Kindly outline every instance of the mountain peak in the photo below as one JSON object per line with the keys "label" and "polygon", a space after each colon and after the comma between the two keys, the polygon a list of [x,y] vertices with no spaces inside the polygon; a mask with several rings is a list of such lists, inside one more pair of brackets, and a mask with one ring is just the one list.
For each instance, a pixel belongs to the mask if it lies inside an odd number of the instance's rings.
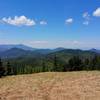
{"label": "mountain peak", "polygon": [[5,51],[12,48],[17,48],[25,50],[34,50],[36,49],[22,44],[3,44],[1,45],[0,46],[0,51]]}
{"label": "mountain peak", "polygon": [[100,50],[98,50],[94,48],[93,48],[89,50],[95,52],[97,53],[100,53]]}

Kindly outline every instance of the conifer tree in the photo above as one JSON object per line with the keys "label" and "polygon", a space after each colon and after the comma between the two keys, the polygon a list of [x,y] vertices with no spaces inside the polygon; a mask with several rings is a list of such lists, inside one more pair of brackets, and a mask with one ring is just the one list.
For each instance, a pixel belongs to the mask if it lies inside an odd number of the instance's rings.
{"label": "conifer tree", "polygon": [[1,58],[0,59],[0,77],[4,76],[5,71],[2,63]]}
{"label": "conifer tree", "polygon": [[45,62],[43,60],[42,65],[42,71],[45,72],[46,70]]}
{"label": "conifer tree", "polygon": [[7,75],[12,75],[13,74],[12,70],[13,71],[11,66],[9,61],[8,63],[7,61]]}

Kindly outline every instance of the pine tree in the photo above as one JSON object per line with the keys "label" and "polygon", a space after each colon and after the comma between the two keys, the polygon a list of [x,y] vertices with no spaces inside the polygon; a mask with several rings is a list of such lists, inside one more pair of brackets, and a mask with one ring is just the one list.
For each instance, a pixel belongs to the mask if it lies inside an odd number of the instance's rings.
{"label": "pine tree", "polygon": [[83,69],[82,66],[82,60],[77,56],[75,56],[69,60],[68,64],[70,68],[70,71],[79,71]]}
{"label": "pine tree", "polygon": [[4,76],[5,71],[2,63],[1,58],[0,59],[0,79],[3,75]]}
{"label": "pine tree", "polygon": [[91,70],[100,70],[100,56],[96,55],[95,55],[91,62]]}
{"label": "pine tree", "polygon": [[59,72],[63,71],[63,67],[62,67],[57,63],[61,61],[58,61],[58,59],[56,55],[54,57],[54,64],[53,71],[58,72]]}
{"label": "pine tree", "polygon": [[11,66],[9,61],[8,63],[7,61],[7,75],[12,75],[13,74],[12,70],[13,71]]}
{"label": "pine tree", "polygon": [[90,70],[90,62],[88,58],[86,58],[84,62],[83,70],[88,70],[86,71]]}
{"label": "pine tree", "polygon": [[44,60],[42,63],[42,71],[45,72],[46,72],[46,68]]}
{"label": "pine tree", "polygon": [[90,69],[92,70],[96,70],[96,68],[98,65],[98,56],[96,54],[91,61],[91,65]]}
{"label": "pine tree", "polygon": [[54,62],[53,71],[57,71],[57,58],[55,54],[54,58]]}

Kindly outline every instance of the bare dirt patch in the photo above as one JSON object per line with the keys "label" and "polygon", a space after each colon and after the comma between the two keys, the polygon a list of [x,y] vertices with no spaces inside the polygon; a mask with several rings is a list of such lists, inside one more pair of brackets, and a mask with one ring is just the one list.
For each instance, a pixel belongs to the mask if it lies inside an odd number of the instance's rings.
{"label": "bare dirt patch", "polygon": [[0,79],[0,100],[100,100],[100,72],[95,71],[93,72],[75,72],[57,73],[43,73],[28,75],[22,75],[6,77]]}

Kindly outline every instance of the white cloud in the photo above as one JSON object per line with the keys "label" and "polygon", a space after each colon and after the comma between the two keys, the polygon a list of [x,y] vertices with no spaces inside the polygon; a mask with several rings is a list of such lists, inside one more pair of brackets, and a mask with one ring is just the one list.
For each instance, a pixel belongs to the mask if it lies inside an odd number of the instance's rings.
{"label": "white cloud", "polygon": [[27,26],[32,26],[36,24],[34,20],[30,19],[26,18],[28,17],[22,16],[18,16],[20,17],[16,16],[13,18],[10,17],[6,18],[7,17],[2,18],[2,22],[13,25],[18,26],[24,26],[22,25]]}
{"label": "white cloud", "polygon": [[47,44],[49,42],[47,41],[32,41],[29,43],[36,44]]}
{"label": "white cloud", "polygon": [[49,41],[43,40],[28,40],[30,41],[26,41],[28,42],[26,43],[27,42],[23,43],[31,46],[35,48],[47,48],[51,45],[49,45]]}
{"label": "white cloud", "polygon": [[73,44],[80,44],[80,42],[75,40],[76,41],[72,41]]}
{"label": "white cloud", "polygon": [[84,12],[86,13],[83,13],[83,18],[89,20],[90,20],[90,16],[88,12]]}
{"label": "white cloud", "polygon": [[71,18],[67,19],[66,19],[65,23],[68,24],[72,24],[73,23],[73,19]]}
{"label": "white cloud", "polygon": [[43,20],[41,22],[40,20],[40,25],[47,25],[47,22]]}
{"label": "white cloud", "polygon": [[76,40],[66,40],[68,41],[63,41],[63,44],[66,44],[71,46],[72,45],[77,45],[81,44],[81,42]]}
{"label": "white cloud", "polygon": [[83,24],[85,25],[89,25],[89,21],[84,21]]}
{"label": "white cloud", "polygon": [[100,7],[98,8],[93,12],[93,16],[100,17]]}
{"label": "white cloud", "polygon": [[90,16],[88,12],[84,12],[83,15],[84,20],[83,24],[85,25],[89,25],[90,20],[91,20]]}

